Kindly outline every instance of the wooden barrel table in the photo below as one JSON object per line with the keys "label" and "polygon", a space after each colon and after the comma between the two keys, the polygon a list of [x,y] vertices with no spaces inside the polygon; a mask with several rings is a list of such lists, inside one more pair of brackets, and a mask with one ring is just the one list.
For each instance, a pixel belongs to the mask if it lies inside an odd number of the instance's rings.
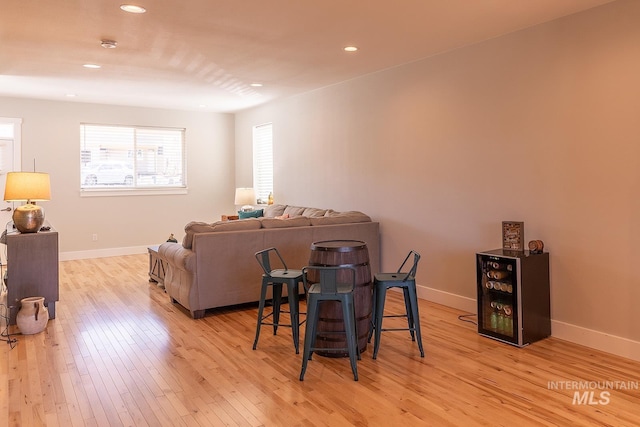
{"label": "wooden barrel table", "polygon": [[[367,246],[365,242],[354,240],[331,240],[312,243],[309,266],[333,266],[352,267],[356,270],[354,298],[358,344],[361,353],[366,350],[371,323],[372,307],[372,279]],[[320,304],[315,348],[347,348],[346,336],[342,334],[330,333],[337,331],[344,331],[344,324],[341,303],[332,301],[324,301]],[[348,357],[348,351],[341,352],[316,350],[317,354],[330,357]],[[309,283],[315,283],[319,281],[317,271],[309,271],[308,278]],[[338,282],[348,281],[352,278],[348,272],[338,273]]]}

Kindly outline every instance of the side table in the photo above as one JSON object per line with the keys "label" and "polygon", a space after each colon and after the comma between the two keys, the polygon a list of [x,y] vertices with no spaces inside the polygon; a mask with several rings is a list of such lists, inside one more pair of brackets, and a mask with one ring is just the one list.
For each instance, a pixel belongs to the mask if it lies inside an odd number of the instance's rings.
{"label": "side table", "polygon": [[149,258],[149,281],[157,283],[159,287],[164,288],[164,279],[165,275],[166,261],[161,258],[158,253],[159,245],[148,246]]}
{"label": "side table", "polygon": [[41,231],[33,233],[21,233],[8,224],[6,237],[7,257],[7,271],[5,277],[5,282],[7,286],[7,305],[10,310],[9,325],[15,325],[17,313],[21,307],[21,299],[34,296],[41,296],[45,298],[45,304],[48,309],[49,319],[54,319],[56,314],[56,303],[59,299],[59,263],[58,234],[56,230],[51,228],[47,231]]}

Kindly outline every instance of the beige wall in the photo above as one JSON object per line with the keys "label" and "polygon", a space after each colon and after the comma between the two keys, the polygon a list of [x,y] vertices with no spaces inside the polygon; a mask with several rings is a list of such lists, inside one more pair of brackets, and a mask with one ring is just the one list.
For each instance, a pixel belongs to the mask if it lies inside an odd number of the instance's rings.
{"label": "beige wall", "polygon": [[[236,181],[251,181],[251,126],[265,122],[274,122],[275,202],[365,211],[381,222],[383,267],[390,270],[411,247],[423,254],[418,283],[440,296],[451,294],[475,302],[475,252],[501,247],[501,220],[520,220],[525,222],[525,240],[542,239],[551,255],[552,316],[555,330],[568,323],[577,335],[583,329],[640,341],[640,328],[634,315],[640,300],[640,256],[636,246],[640,240],[640,108],[640,1],[619,2],[411,64],[364,77],[240,113],[236,117]],[[375,54],[375,46],[358,54]]]}
{"label": "beige wall", "polygon": [[[22,165],[24,170],[32,170],[34,157],[38,171],[49,172],[52,186],[52,201],[42,202],[48,220],[59,232],[60,252],[65,253],[79,252],[98,254],[112,248],[138,247],[164,242],[171,232],[181,239],[184,234],[184,225],[191,220],[213,221],[220,218],[221,213],[233,212],[234,182],[234,117],[230,114],[214,114],[77,103],[30,100],[0,97],[0,116],[22,118]],[[112,124],[184,127],[186,132],[188,167],[187,180],[189,189],[186,195],[116,196],[112,197],[81,197],[79,189],[80,179],[79,150],[79,126],[81,122]],[[98,241],[92,241],[92,234],[98,234]]]}

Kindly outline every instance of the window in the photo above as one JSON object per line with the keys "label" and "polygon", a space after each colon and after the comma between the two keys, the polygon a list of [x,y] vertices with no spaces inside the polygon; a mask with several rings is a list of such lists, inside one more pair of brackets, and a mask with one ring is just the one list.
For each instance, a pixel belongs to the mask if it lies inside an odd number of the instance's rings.
{"label": "window", "polygon": [[12,170],[12,163],[11,163],[13,155],[12,151],[13,131],[13,125],[9,123],[4,123],[0,121],[0,174],[3,174],[7,172]]}
{"label": "window", "polygon": [[267,203],[269,194],[273,192],[273,159],[272,136],[272,123],[255,126],[253,129],[253,170],[254,188],[258,204]]}
{"label": "window", "polygon": [[[7,172],[15,170],[20,170],[20,151],[21,119],[9,118],[0,117],[0,175],[6,174]],[[1,181],[5,181],[3,177]],[[4,188],[2,185],[2,191]]]}
{"label": "window", "polygon": [[121,190],[167,189],[186,188],[185,169],[185,129],[104,125],[90,124],[80,124],[81,141],[80,154],[81,178],[80,185],[82,190],[98,190],[102,191]]}

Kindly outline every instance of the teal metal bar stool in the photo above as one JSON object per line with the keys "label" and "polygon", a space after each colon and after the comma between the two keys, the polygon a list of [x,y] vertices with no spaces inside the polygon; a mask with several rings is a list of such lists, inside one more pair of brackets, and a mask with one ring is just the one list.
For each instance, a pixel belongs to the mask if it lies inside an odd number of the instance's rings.
{"label": "teal metal bar stool", "polygon": [[[262,325],[273,326],[273,334],[276,335],[279,326],[292,327],[292,335],[296,354],[299,354],[299,330],[300,324],[299,299],[299,284],[303,282],[303,274],[301,270],[288,269],[284,260],[276,248],[272,247],[255,253],[255,257],[263,270],[261,293],[259,304],[257,326],[253,349],[256,350]],[[268,287],[272,287],[272,301],[273,309],[265,316],[264,311],[267,299]],[[287,285],[287,296],[289,311],[282,310],[282,284]],[[280,323],[280,316],[281,312],[290,314],[291,323],[287,324]],[[271,265],[276,265],[281,268],[273,269]]]}
{"label": "teal metal bar stool", "polygon": [[[413,342],[417,340],[421,357],[425,357],[422,342],[417,297],[416,283],[415,278],[420,255],[416,252],[412,250],[408,254],[399,268],[396,273],[378,273],[374,275],[373,298],[373,311],[372,328],[369,335],[369,342],[372,336],[375,332],[375,342],[374,346],[373,359],[376,359],[380,346],[381,332],[386,331],[409,331]],[[391,288],[402,288],[404,296],[406,314],[402,314],[384,315],[384,307],[386,296],[386,291]],[[408,328],[382,328],[383,319],[390,317],[407,317]],[[413,262],[412,266],[408,272],[401,272],[411,257],[413,257]]]}
{"label": "teal metal bar stool", "polygon": [[[337,266],[307,266],[302,269],[305,289],[307,293],[307,321],[305,330],[304,347],[300,377],[300,381],[303,381],[308,362],[312,357],[314,351],[319,350],[326,352],[348,352],[354,380],[358,382],[357,360],[361,359],[358,346],[356,318],[354,302],[354,293],[356,277],[356,271],[355,267]],[[347,348],[319,348],[314,346],[316,340],[318,320],[319,306],[324,301],[336,301],[341,304],[343,313],[344,330],[330,333],[346,334]],[[313,283],[309,280],[308,276],[313,276]]]}

